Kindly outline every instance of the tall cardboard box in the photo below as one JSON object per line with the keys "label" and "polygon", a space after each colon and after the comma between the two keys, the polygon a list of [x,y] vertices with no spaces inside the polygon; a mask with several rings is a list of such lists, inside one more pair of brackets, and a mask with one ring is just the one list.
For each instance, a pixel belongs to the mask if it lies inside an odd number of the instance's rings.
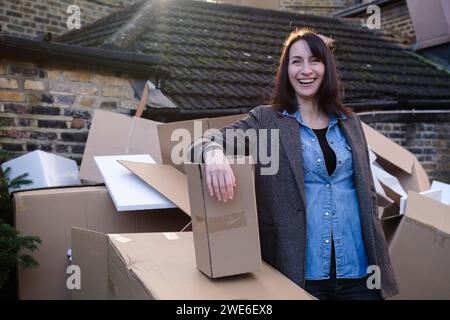
{"label": "tall cardboard box", "polygon": [[178,209],[169,209],[138,211],[132,211],[125,213],[118,213],[105,187],[96,186],[94,187],[84,187],[49,189],[18,192],[14,194],[15,218],[15,226],[22,234],[39,236],[43,242],[38,251],[31,254],[40,266],[34,269],[19,270],[19,299],[71,299],[71,294],[66,285],[67,275],[66,270],[70,263],[66,251],[71,248],[70,230],[72,226],[87,228],[101,232],[112,233],[126,232],[179,231],[190,222],[190,218]]}
{"label": "tall cardboard box", "polygon": [[174,203],[185,212],[191,216],[195,242],[195,252],[198,269],[210,277],[214,278],[257,271],[261,266],[261,256],[257,216],[256,199],[254,188],[254,169],[249,158],[242,157],[242,164],[238,163],[230,164],[239,183],[235,190],[233,199],[225,203],[218,202],[216,198],[210,196],[207,189],[203,164],[190,163],[185,165],[186,175],[172,167],[167,165],[150,164],[126,161],[119,161],[127,168]]}
{"label": "tall cardboard box", "polygon": [[[95,110],[80,169],[80,178],[86,180],[102,184],[103,180],[94,160],[93,156],[105,156],[135,154],[149,154],[158,164],[170,164],[184,173],[184,166],[180,163],[174,163],[171,155],[173,151],[182,157],[181,153],[191,142],[200,137],[207,130],[211,128],[221,128],[242,118],[246,115],[235,115],[216,118],[191,120],[168,123],[163,123],[101,110]],[[183,133],[187,135],[187,139],[180,137]]]}
{"label": "tall cardboard box", "polygon": [[231,166],[239,184],[235,190],[233,199],[226,203],[218,202],[216,198],[210,196],[206,182],[204,165],[191,163],[184,165],[188,178],[189,195],[193,228],[197,268],[211,278],[215,278],[247,272],[257,271],[260,267],[261,259],[254,180],[253,164],[232,164]]}
{"label": "tall cardboard box", "polygon": [[391,242],[389,250],[393,267],[400,289],[400,294],[393,299],[450,299],[450,206],[415,192],[409,192],[405,215],[402,220]]}
{"label": "tall cardboard box", "polygon": [[314,299],[311,295],[277,271],[265,263],[260,270],[249,274],[233,276],[219,279],[211,279],[196,269],[193,232],[172,233],[113,234],[109,235],[78,228],[72,228],[73,262],[83,270],[81,282],[81,290],[73,290],[74,299],[95,299],[107,297],[109,299],[141,299],[202,300],[213,299],[217,300],[240,299],[287,299],[310,300]]}

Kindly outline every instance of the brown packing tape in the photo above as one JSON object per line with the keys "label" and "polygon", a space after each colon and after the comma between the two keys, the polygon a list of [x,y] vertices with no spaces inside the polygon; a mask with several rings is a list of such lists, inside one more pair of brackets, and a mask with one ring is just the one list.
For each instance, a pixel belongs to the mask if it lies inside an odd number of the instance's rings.
{"label": "brown packing tape", "polygon": [[445,242],[448,240],[450,240],[450,236],[447,234],[439,230],[436,231],[435,237],[433,242],[435,246],[442,248],[444,248]]}
{"label": "brown packing tape", "polygon": [[15,205],[15,210],[16,214],[19,214],[26,211],[27,209],[27,207],[25,201],[23,197],[17,194],[15,195],[14,196],[15,200],[14,207]]}
{"label": "brown packing tape", "polygon": [[196,216],[196,231],[212,233],[219,232],[242,227],[245,227],[247,224],[246,216],[244,211],[240,211],[242,212],[238,212],[220,216],[218,217],[207,218],[205,222],[204,217]]}

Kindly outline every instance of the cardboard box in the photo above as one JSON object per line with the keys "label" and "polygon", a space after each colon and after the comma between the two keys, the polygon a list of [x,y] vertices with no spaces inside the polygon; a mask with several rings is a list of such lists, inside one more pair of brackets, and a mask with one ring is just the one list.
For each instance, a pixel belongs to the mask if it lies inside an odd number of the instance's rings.
{"label": "cardboard box", "polygon": [[450,278],[449,274],[450,266],[450,206],[427,196],[409,191],[405,214],[393,238],[389,249],[392,263],[400,289],[400,294],[393,299],[450,299]]}
{"label": "cardboard box", "polygon": [[235,276],[218,279],[211,279],[197,271],[194,255],[193,232],[175,233],[118,234],[110,235],[77,228],[72,228],[73,263],[79,266],[82,270],[81,290],[73,290],[73,299],[166,299],[178,300],[215,299],[219,300],[234,299],[289,299],[310,300],[315,299],[309,294],[273,268],[266,264],[259,271],[249,274]]}
{"label": "cardboard box", "polygon": [[76,226],[107,233],[165,231],[179,231],[190,222],[190,218],[178,209],[166,209],[147,211],[135,211],[124,214],[118,213],[105,187],[85,187],[50,189],[18,192],[14,194],[15,222],[16,227],[22,234],[40,236],[42,244],[37,252],[31,254],[40,265],[37,269],[19,270],[19,299],[70,299],[71,294],[66,285],[67,276],[66,269],[70,264],[66,251],[71,247],[70,231],[72,226]]}
{"label": "cardboard box", "polygon": [[29,173],[26,179],[32,180],[32,183],[28,185],[24,185],[18,188],[9,188],[10,193],[17,190],[26,190],[50,187],[73,186],[80,185],[80,180],[78,174],[78,168],[77,163],[73,160],[39,150],[37,150],[3,163],[1,167],[4,173],[9,167],[10,169],[9,177],[11,180],[25,173]]}
{"label": "cardboard box", "polygon": [[[174,163],[171,157],[172,150],[177,155],[182,156],[181,152],[193,141],[201,136],[208,128],[220,128],[236,121],[244,117],[245,115],[236,115],[217,118],[193,120],[167,123],[163,123],[101,110],[95,110],[80,169],[80,178],[86,180],[102,184],[103,180],[101,175],[95,164],[93,156],[103,156],[137,154],[149,154],[158,164],[169,164],[184,172],[183,165]],[[182,139],[179,135],[183,133],[187,134],[191,139]],[[176,128],[181,130],[175,133]]]}
{"label": "cardboard box", "polygon": [[191,163],[184,166],[188,177],[189,196],[193,227],[197,267],[209,277],[214,278],[243,273],[257,271],[261,265],[260,245],[257,216],[256,198],[254,184],[254,173],[252,164],[230,164],[239,183],[234,191],[234,197],[226,203],[219,202],[216,198],[210,196],[206,182],[204,165]]}
{"label": "cardboard box", "polygon": [[225,203],[218,202],[216,198],[209,195],[204,177],[204,165],[191,163],[185,165],[186,175],[168,165],[158,165],[125,161],[120,161],[123,165],[165,196],[192,217],[195,245],[196,260],[198,269],[212,278],[220,277],[256,271],[261,267],[261,256],[257,217],[256,198],[254,188],[254,167],[246,157],[242,158],[246,164],[230,164],[239,183],[235,190],[233,199]]}
{"label": "cardboard box", "polygon": [[[378,164],[383,169],[398,180],[402,189],[406,192],[410,191],[421,192],[430,189],[430,183],[427,174],[415,156],[410,152],[375,130],[362,122],[363,129],[367,139],[369,149],[376,154]],[[383,219],[400,215],[401,207],[403,204],[401,199],[404,194],[396,184],[397,180],[390,184],[389,178],[379,181],[383,188],[384,192],[377,191],[378,201],[380,208],[380,218]],[[376,174],[373,179],[377,179]]]}

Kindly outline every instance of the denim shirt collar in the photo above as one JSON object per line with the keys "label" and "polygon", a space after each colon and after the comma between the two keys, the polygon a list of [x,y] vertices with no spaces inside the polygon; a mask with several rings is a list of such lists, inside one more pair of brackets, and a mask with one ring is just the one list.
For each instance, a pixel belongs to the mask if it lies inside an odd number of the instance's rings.
{"label": "denim shirt collar", "polygon": [[[298,122],[304,126],[308,126],[307,125],[302,119],[301,114],[298,110],[293,113],[288,113],[285,109],[282,114],[285,116],[291,117],[296,119],[297,121]],[[327,126],[331,127],[337,123],[338,119],[335,115],[330,115],[329,118],[329,125]],[[342,120],[345,120],[347,117],[344,112],[341,112],[341,116],[339,118],[342,118]]]}

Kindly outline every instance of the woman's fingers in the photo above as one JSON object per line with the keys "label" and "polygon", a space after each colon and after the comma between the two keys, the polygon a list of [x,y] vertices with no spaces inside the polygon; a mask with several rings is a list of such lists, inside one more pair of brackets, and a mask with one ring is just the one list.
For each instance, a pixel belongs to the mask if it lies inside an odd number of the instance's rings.
{"label": "woman's fingers", "polygon": [[221,193],[220,191],[218,178],[216,174],[213,174],[212,177],[212,181],[215,194],[219,202],[220,200],[221,202]]}
{"label": "woman's fingers", "polygon": [[223,173],[218,175],[219,185],[221,193],[221,196],[224,202],[227,202],[228,200],[228,194],[225,183],[225,178]]}
{"label": "woman's fingers", "polygon": [[208,190],[211,196],[215,195],[218,201],[222,201],[226,202],[232,199],[234,195],[234,189],[236,186],[236,180],[232,169],[225,156],[222,151],[217,149],[209,150],[205,155],[206,175]]}
{"label": "woman's fingers", "polygon": [[209,172],[207,172],[206,175],[207,182],[207,186],[209,191],[210,196],[214,196],[214,192],[213,188],[212,181],[211,173]]}
{"label": "woman's fingers", "polygon": [[231,173],[225,174],[225,180],[226,188],[228,195],[228,196],[230,200],[233,199],[234,184],[233,180],[233,176],[234,176],[232,172]]}

